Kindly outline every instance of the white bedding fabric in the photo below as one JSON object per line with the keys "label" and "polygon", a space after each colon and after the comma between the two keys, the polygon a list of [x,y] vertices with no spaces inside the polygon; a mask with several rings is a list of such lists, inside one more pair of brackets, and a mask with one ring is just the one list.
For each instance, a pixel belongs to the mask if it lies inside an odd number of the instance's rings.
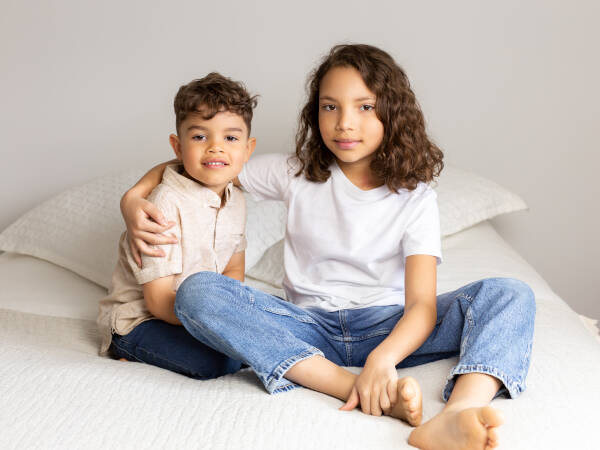
{"label": "white bedding fabric", "polygon": [[[260,449],[388,449],[411,448],[405,443],[411,427],[392,418],[337,411],[342,402],[303,388],[270,397],[250,370],[208,381],[197,381],[145,364],[120,362],[97,356],[97,337],[94,320],[98,299],[105,293],[104,289],[64,269],[30,257],[6,254],[0,257],[0,448],[155,448]],[[443,292],[487,276],[512,276],[528,282],[536,293],[538,307],[532,365],[527,382],[528,390],[517,400],[497,399],[492,404],[504,412],[506,423],[501,429],[501,449],[597,449],[598,445],[594,431],[600,418],[600,345],[580,322],[576,314],[550,289],[541,277],[499,237],[491,225],[486,222],[443,240],[445,261],[439,268],[439,292]],[[426,420],[442,408],[441,389],[455,358],[399,371],[399,375],[414,375],[424,390],[424,414]],[[273,286],[257,283],[273,293]]]}

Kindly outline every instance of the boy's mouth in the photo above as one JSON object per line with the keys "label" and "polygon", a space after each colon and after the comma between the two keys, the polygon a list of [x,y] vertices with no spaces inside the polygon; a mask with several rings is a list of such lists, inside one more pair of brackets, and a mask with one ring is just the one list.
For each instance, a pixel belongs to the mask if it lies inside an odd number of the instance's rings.
{"label": "boy's mouth", "polygon": [[229,164],[223,161],[217,160],[209,160],[211,161],[206,161],[201,164],[205,167],[212,168],[221,168],[229,165]]}

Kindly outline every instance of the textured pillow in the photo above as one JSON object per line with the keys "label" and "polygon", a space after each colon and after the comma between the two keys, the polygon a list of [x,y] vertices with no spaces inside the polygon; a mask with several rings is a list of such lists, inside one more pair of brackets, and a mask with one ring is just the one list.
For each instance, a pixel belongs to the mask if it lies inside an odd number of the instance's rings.
{"label": "textured pillow", "polygon": [[438,194],[438,201],[440,216],[441,233],[442,237],[451,235],[485,220],[490,219],[499,215],[526,209],[527,205],[519,196],[490,180],[467,171],[450,166],[446,166],[438,180],[433,186]]}
{"label": "textured pillow", "polygon": [[[0,234],[0,250],[30,255],[58,264],[107,288],[117,259],[118,238],[124,227],[119,208],[119,201],[123,192],[135,183],[145,171],[131,170],[126,172],[102,177],[84,185],[70,189],[43,203],[26,213]],[[516,195],[487,179],[453,167],[446,167],[436,187],[438,198],[442,236],[446,236],[503,213],[526,209],[525,203]],[[269,201],[257,202],[246,194],[248,210],[247,229],[248,247],[246,251],[246,266],[249,276],[269,282],[275,279],[279,282],[281,274],[278,272],[267,277],[264,264],[254,268],[267,249],[284,237],[286,210],[283,202]],[[263,259],[276,261],[268,263],[271,270],[282,264],[281,244]]]}
{"label": "textured pillow", "polygon": [[[123,173],[105,176],[83,185],[68,190],[39,205],[23,215],[0,234],[0,250],[34,256],[51,262],[66,268],[104,287],[108,287],[117,260],[118,240],[125,227],[119,208],[120,196],[142,176],[145,170],[131,170]],[[251,268],[260,258],[265,250],[284,236],[286,210],[283,203],[274,201],[256,202],[246,195],[248,210],[247,232],[248,246],[246,253],[246,268]]]}

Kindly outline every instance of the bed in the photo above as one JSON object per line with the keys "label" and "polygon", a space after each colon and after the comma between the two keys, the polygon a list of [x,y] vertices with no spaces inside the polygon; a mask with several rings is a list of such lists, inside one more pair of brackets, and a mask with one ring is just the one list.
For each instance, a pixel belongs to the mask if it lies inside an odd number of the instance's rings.
{"label": "bed", "polygon": [[[141,172],[131,171],[125,174],[111,175],[59,195],[24,215],[0,235],[0,310],[0,448],[155,448],[258,449],[389,449],[410,448],[406,442],[411,427],[392,418],[367,416],[358,411],[339,412],[340,401],[304,388],[273,396],[268,395],[250,369],[210,381],[198,381],[145,364],[118,361],[98,356],[98,336],[95,323],[98,300],[104,296],[117,241],[105,243],[124,226],[118,216],[118,196]],[[594,431],[600,418],[600,343],[591,331],[525,260],[501,238],[488,219],[500,214],[525,208],[520,198],[485,179],[453,169],[440,179],[438,190],[443,235],[444,263],[439,267],[438,292],[448,291],[474,280],[491,276],[516,277],[528,283],[536,293],[537,311],[532,363],[527,381],[528,389],[518,400],[496,399],[492,405],[503,411],[507,422],[501,429],[501,449],[598,449]],[[248,284],[273,293],[280,292],[281,264],[280,250],[285,212],[282,206],[272,202],[255,203],[248,199]],[[441,391],[454,358],[399,371],[400,375],[411,374],[423,388],[425,421],[442,408]]]}

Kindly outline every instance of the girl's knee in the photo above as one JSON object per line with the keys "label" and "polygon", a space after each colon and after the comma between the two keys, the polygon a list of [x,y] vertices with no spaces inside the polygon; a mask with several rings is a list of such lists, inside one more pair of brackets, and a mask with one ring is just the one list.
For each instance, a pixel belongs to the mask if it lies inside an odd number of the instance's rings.
{"label": "girl's knee", "polygon": [[535,294],[529,285],[520,280],[512,278],[488,278],[481,281],[481,287],[487,291],[495,292],[516,308],[525,317],[531,317],[535,316],[536,307],[535,300]]}

